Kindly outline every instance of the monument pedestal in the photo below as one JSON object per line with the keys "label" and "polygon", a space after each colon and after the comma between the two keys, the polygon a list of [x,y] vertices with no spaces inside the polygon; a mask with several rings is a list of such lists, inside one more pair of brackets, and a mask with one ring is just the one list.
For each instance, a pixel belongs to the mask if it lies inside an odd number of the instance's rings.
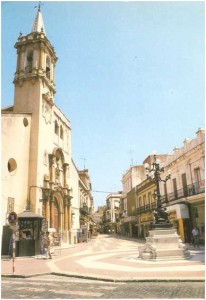
{"label": "monument pedestal", "polygon": [[139,257],[145,260],[160,260],[185,259],[190,258],[190,253],[187,249],[186,245],[182,242],[177,233],[176,229],[171,228],[171,224],[165,224],[165,226],[161,226],[164,224],[153,224],[153,230],[149,231],[149,235],[146,239],[146,245],[138,247],[139,253]]}

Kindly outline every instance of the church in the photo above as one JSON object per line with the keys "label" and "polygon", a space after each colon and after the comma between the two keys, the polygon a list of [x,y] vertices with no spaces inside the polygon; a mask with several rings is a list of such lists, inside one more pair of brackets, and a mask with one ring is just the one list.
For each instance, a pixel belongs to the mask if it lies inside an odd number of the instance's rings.
{"label": "church", "polygon": [[[2,249],[6,248],[8,244],[8,235],[9,229],[8,216],[11,211],[15,211],[22,221],[17,236],[17,240],[21,240],[21,231],[26,225],[31,228],[30,232],[33,240],[39,239],[39,233],[44,229],[52,228],[60,234],[63,244],[76,243],[81,240],[81,225],[86,225],[89,230],[92,223],[93,201],[91,193],[91,185],[88,170],[79,171],[72,158],[71,125],[67,118],[55,104],[55,66],[57,62],[57,57],[53,46],[47,38],[41,10],[39,5],[31,32],[26,35],[20,34],[15,45],[17,52],[17,60],[14,78],[14,105],[2,109],[2,206],[1,215],[3,228]],[[32,218],[40,222],[31,222]]]}

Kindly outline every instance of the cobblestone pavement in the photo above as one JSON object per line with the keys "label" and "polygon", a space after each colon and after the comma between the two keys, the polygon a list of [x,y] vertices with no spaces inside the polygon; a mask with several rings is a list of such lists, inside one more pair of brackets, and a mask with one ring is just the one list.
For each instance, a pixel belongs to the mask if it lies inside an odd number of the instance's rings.
{"label": "cobblestone pavement", "polygon": [[61,276],[49,275],[42,276],[39,276],[27,278],[2,278],[1,299],[128,299],[130,298],[137,299],[204,299],[205,287],[204,282],[135,282],[119,283],[73,278]]}

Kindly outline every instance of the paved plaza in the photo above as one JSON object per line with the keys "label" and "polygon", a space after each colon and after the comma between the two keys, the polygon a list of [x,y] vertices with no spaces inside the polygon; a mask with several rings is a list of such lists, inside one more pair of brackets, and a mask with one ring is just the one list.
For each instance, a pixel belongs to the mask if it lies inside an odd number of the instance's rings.
{"label": "paved plaza", "polygon": [[[205,252],[203,248],[197,249],[190,247],[191,258],[186,260],[154,261],[144,261],[138,257],[138,246],[143,244],[144,241],[133,239],[129,239],[119,236],[100,235],[95,239],[90,240],[88,243],[82,243],[76,244],[68,248],[56,251],[51,260],[47,260],[40,256],[34,257],[20,257],[15,259],[15,277],[24,277],[49,274],[69,276],[74,277],[118,282],[133,281],[193,281],[204,281],[205,275],[205,266],[204,262],[205,256]],[[12,261],[8,259],[2,259],[2,276],[12,276]]]}

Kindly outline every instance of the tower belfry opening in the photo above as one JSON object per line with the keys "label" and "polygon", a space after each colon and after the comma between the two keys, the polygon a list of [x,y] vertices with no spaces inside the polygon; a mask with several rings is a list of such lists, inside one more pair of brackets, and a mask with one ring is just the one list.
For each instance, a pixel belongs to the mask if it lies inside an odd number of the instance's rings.
{"label": "tower belfry opening", "polygon": [[[41,106],[41,97],[45,96],[49,105],[53,105],[54,101],[55,87],[54,76],[55,66],[57,58],[54,48],[46,36],[46,34],[42,14],[39,6],[30,34],[24,35],[20,34],[14,47],[17,49],[17,65],[14,80],[15,87],[14,106],[14,111],[19,112],[30,112],[34,113],[37,112],[37,108]],[[31,94],[31,88],[33,92]]]}
{"label": "tower belfry opening", "polygon": [[27,54],[27,58],[25,70],[26,73],[32,73],[32,69],[33,57],[33,50],[28,50]]}

